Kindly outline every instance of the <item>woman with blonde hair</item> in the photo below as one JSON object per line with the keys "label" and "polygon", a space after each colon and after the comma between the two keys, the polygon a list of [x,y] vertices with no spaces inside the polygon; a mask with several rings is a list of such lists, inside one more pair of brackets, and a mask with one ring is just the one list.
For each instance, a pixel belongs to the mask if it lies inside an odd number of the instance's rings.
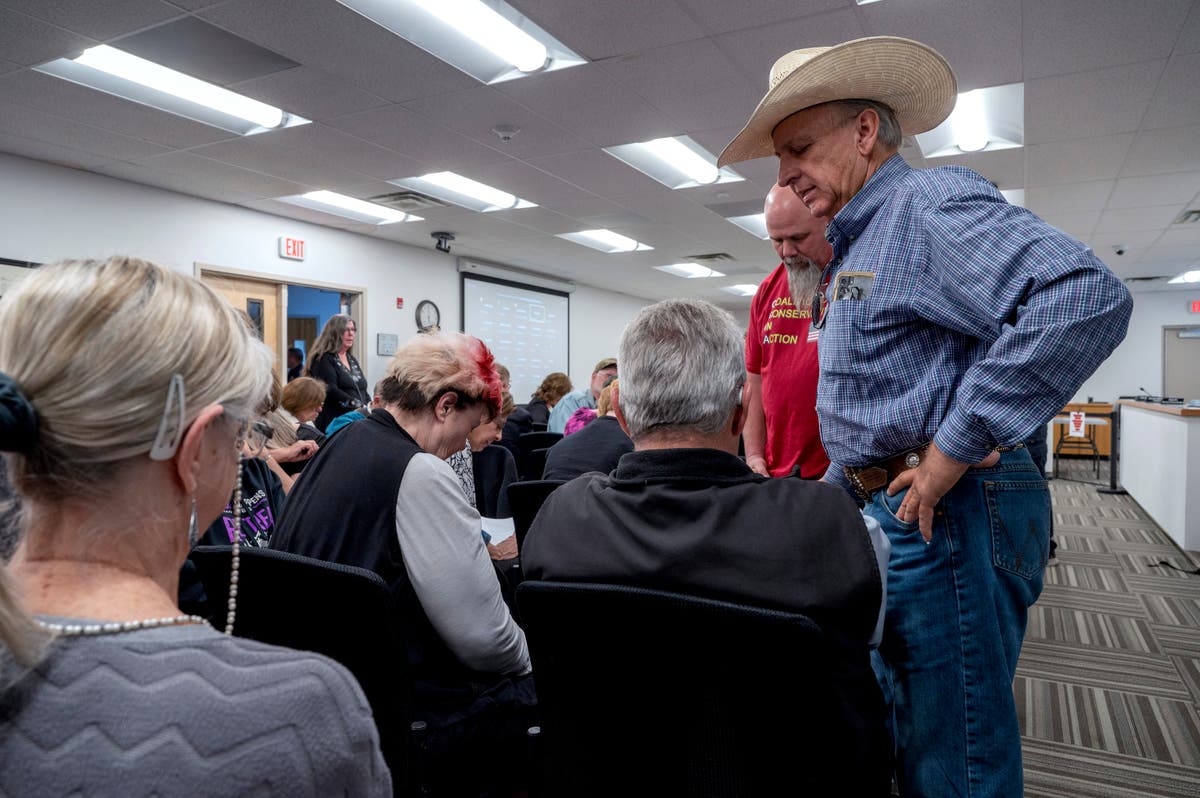
{"label": "woman with blonde hair", "polygon": [[[4,634],[0,700],[0,795],[170,795],[263,793],[311,796],[338,794],[391,795],[390,782],[370,713],[359,686],[345,669],[325,658],[219,634],[200,617],[181,615],[175,601],[179,569],[197,533],[217,517],[237,482],[246,423],[269,388],[271,355],[227,304],[198,281],[144,261],[119,256],[105,261],[76,261],[41,267],[0,300],[0,448],[6,452],[9,480],[23,503],[24,535],[9,569],[34,626],[5,585],[0,590],[0,634]],[[235,623],[236,596],[228,607],[227,630]]]}
{"label": "woman with blonde hair", "polygon": [[315,421],[316,428],[323,433],[330,420],[339,415],[369,406],[371,401],[366,378],[356,359],[350,352],[356,338],[357,326],[353,318],[344,314],[338,314],[330,317],[318,338],[311,347],[305,375],[325,383],[327,390],[326,400],[322,410]]}

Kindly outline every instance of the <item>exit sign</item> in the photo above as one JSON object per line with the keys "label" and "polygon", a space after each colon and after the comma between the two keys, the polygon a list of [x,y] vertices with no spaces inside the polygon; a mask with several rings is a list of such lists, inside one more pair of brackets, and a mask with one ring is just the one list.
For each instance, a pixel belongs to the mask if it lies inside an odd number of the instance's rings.
{"label": "exit sign", "polygon": [[284,237],[278,238],[278,251],[279,257],[288,259],[299,260],[304,260],[305,241],[299,239]]}
{"label": "exit sign", "polygon": [[1191,302],[1190,309],[1192,313],[1200,313],[1200,300],[1196,300]]}

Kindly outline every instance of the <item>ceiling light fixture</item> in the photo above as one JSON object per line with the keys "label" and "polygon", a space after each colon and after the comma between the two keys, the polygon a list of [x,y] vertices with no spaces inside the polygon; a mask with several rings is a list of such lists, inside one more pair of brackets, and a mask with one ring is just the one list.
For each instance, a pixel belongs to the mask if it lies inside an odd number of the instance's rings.
{"label": "ceiling light fixture", "polygon": [[755,214],[731,217],[727,217],[727,221],[732,223],[760,239],[765,240],[769,240],[769,234],[765,226],[765,212]]}
{"label": "ceiling light fixture", "polygon": [[1182,273],[1173,278],[1168,281],[1169,284],[1189,284],[1200,283],[1200,270],[1191,270]]}
{"label": "ceiling light fixture", "polygon": [[423,221],[422,217],[396,210],[327,190],[318,190],[299,195],[279,197],[279,201],[336,215],[356,221],[373,224],[388,224],[402,222]]}
{"label": "ceiling light fixture", "polygon": [[392,184],[423,193],[456,205],[480,212],[490,212],[511,209],[519,209],[537,207],[534,203],[529,202],[514,195],[452,172],[445,171],[423,175],[418,177],[390,180]]}
{"label": "ceiling light fixture", "polygon": [[605,152],[672,189],[678,189],[740,181],[745,179],[731,169],[717,169],[715,157],[688,136],[668,137],[605,148]]}
{"label": "ceiling light fixture", "polygon": [[100,45],[88,49],[74,59],[63,58],[40,65],[35,70],[135,102],[153,107],[242,135],[248,135],[309,123],[307,119],[290,114],[280,109],[107,45]]}
{"label": "ceiling light fixture", "polygon": [[722,287],[723,291],[742,297],[751,297],[756,293],[758,286],[754,284],[736,284],[734,285]]}
{"label": "ceiling light fixture", "polygon": [[961,93],[957,97],[955,109],[947,119],[930,131],[916,135],[916,141],[924,158],[952,157],[975,153],[1022,147],[1024,143],[1024,83],[1016,83],[977,89]]}
{"label": "ceiling light fixture", "polygon": [[610,254],[653,250],[653,247],[606,229],[593,229],[569,233],[557,234],[558,237]]}
{"label": "ceiling light fixture", "polygon": [[585,63],[586,59],[578,55],[503,0],[337,0],[342,4],[447,63],[485,83],[494,83]]}
{"label": "ceiling light fixture", "polygon": [[685,262],[673,264],[653,267],[658,270],[677,276],[690,279],[716,277],[724,277],[725,274],[709,267],[703,266],[698,264]]}
{"label": "ceiling light fixture", "polygon": [[976,152],[985,148],[989,141],[988,122],[983,103],[983,96],[979,89],[958,94],[955,108],[951,115],[951,123],[955,134],[957,146],[964,152]]}

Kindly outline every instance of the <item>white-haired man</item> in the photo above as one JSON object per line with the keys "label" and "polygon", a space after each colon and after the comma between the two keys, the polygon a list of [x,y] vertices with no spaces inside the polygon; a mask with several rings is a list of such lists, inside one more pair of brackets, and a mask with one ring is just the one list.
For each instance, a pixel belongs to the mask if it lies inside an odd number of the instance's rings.
{"label": "white-haired man", "polygon": [[834,254],[813,300],[813,324],[820,329],[820,378],[817,401],[823,442],[832,462],[826,477],[856,494],[892,539],[887,621],[877,663],[881,681],[892,694],[898,778],[901,795],[1021,796],[1023,776],[1012,684],[1029,608],[1041,591],[1051,505],[1044,481],[1019,443],[1047,422],[1124,336],[1132,306],[1128,291],[1087,248],[1023,209],[1009,204],[986,179],[960,166],[914,171],[897,154],[902,137],[930,130],[947,118],[956,100],[956,80],[946,60],[924,44],[894,37],[874,37],[786,54],[772,67],[769,90],[745,127],[718,159],[723,164],[774,154],[779,158],[779,184],[790,187],[826,227]]}
{"label": "white-haired man", "polygon": [[628,325],[620,342],[621,381],[615,392],[616,418],[634,442],[634,451],[623,456],[612,474],[588,473],[560,486],[542,506],[523,544],[522,569],[528,579],[611,582],[706,596],[800,612],[814,619],[834,644],[835,667],[829,688],[845,706],[840,718],[848,727],[830,721],[828,735],[843,742],[836,755],[842,795],[882,795],[891,781],[882,698],[870,666],[868,648],[882,621],[880,600],[886,592],[886,541],[874,522],[866,522],[844,491],[817,481],[771,479],[755,473],[736,455],[743,424],[743,333],[730,314],[702,300],[669,300],[644,308]]}
{"label": "white-haired man", "polygon": [[764,211],[767,233],[782,263],[761,283],[752,302],[746,339],[747,415],[743,436],[747,463],[755,472],[768,476],[786,476],[796,468],[805,479],[820,479],[830,464],[822,446],[815,406],[819,368],[816,330],[810,330],[810,298],[820,279],[822,270],[832,257],[832,250],[824,235],[824,223],[816,219],[790,188],[775,185],[766,198]]}

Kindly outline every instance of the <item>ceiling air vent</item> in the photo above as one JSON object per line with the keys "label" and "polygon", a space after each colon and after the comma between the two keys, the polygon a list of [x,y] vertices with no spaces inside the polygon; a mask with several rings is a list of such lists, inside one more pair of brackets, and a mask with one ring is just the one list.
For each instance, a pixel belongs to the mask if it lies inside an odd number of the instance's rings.
{"label": "ceiling air vent", "polygon": [[405,212],[412,213],[432,209],[447,207],[447,203],[415,191],[407,190],[377,196],[369,198],[367,201]]}
{"label": "ceiling air vent", "polygon": [[684,260],[708,263],[715,262],[734,261],[735,259],[729,253],[713,253],[685,256]]}
{"label": "ceiling air vent", "polygon": [[1172,224],[1187,224],[1200,222],[1200,209],[1192,209],[1190,210],[1185,210]]}

